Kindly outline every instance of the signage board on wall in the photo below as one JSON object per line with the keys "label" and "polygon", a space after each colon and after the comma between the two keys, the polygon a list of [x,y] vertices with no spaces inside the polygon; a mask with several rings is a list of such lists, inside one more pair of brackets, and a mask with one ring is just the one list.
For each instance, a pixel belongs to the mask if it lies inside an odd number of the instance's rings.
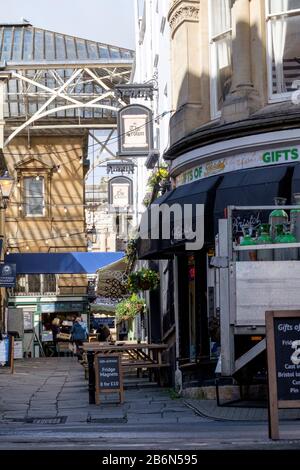
{"label": "signage board on wall", "polygon": [[153,149],[153,117],[151,109],[141,105],[134,104],[123,107],[118,113],[118,133],[119,137],[118,146],[118,156],[148,156],[149,152]]}
{"label": "signage board on wall", "polygon": [[277,149],[267,149],[259,151],[248,152],[210,161],[194,167],[184,172],[176,177],[176,186],[186,184],[212,176],[219,175],[233,171],[273,165],[277,165],[296,162],[300,161],[300,146],[287,146]]}
{"label": "signage board on wall", "polygon": [[7,288],[14,287],[16,283],[16,264],[6,263],[1,263],[0,266],[0,287],[5,287]]}
{"label": "signage board on wall", "polygon": [[268,368],[269,394],[269,415],[270,419],[269,426],[269,434],[271,439],[279,439],[279,430],[278,409],[283,408],[300,408],[300,311],[268,311],[266,315],[267,352]]}
{"label": "signage board on wall", "polygon": [[81,313],[83,310],[83,303],[81,302],[57,302],[53,303],[45,304],[40,304],[39,307],[41,313],[47,313],[66,312],[75,312]]}

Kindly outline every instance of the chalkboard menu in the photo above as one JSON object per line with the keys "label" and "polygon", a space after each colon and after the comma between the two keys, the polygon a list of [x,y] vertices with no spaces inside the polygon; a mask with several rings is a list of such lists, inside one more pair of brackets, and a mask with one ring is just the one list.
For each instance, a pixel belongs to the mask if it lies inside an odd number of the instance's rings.
{"label": "chalkboard menu", "polygon": [[269,402],[269,434],[272,439],[279,439],[279,430],[278,409],[283,408],[300,408],[300,311],[271,311],[266,313],[266,327],[268,368]]}
{"label": "chalkboard menu", "polygon": [[96,354],[95,357],[96,390],[96,403],[99,404],[100,400],[99,395],[102,393],[110,393],[119,392],[120,402],[123,402],[123,382],[122,373],[121,356],[118,354],[112,354],[108,355],[102,354]]}
{"label": "chalkboard menu", "polygon": [[278,400],[300,400],[300,318],[291,318],[287,317],[282,319],[276,318],[274,319],[275,353],[276,366],[277,384],[277,390]]}

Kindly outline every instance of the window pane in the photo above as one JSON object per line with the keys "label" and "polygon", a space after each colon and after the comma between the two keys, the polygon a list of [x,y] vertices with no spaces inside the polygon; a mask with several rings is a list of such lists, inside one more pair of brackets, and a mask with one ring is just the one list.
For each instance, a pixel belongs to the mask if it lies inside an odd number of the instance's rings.
{"label": "window pane", "polygon": [[120,50],[115,48],[110,47],[110,52],[111,58],[115,59],[119,59],[121,57],[120,54]]}
{"label": "window pane", "polygon": [[104,46],[99,46],[100,52],[100,58],[109,58],[109,55],[108,48]]}
{"label": "window pane", "polygon": [[76,59],[76,53],[74,39],[69,37],[66,37],[66,41],[67,55],[68,59]]}
{"label": "window pane", "polygon": [[98,53],[98,49],[97,45],[92,43],[89,43],[87,44],[88,48],[89,58],[92,59],[98,59],[99,57]]}
{"label": "window pane", "polygon": [[56,58],[59,60],[64,60],[66,57],[65,48],[65,44],[63,36],[57,34],[56,37]]}
{"label": "window pane", "polygon": [[218,35],[231,29],[231,17],[230,0],[211,0],[211,33],[212,37]]}
{"label": "window pane", "polygon": [[220,110],[223,103],[226,97],[229,92],[231,87],[232,69],[232,62],[231,58],[232,50],[232,46],[231,35],[229,35],[223,39],[216,42],[216,55],[217,77],[217,109]]}
{"label": "window pane", "polygon": [[44,58],[44,47],[43,32],[41,31],[35,30],[35,34],[34,55],[35,60],[43,60]]}
{"label": "window pane", "polygon": [[47,60],[54,60],[55,58],[54,38],[54,37],[53,33],[49,32],[45,32],[45,56]]}
{"label": "window pane", "polygon": [[10,28],[5,28],[4,31],[3,42],[1,59],[2,61],[6,60],[10,60],[11,53],[12,37],[12,29]]}
{"label": "window pane", "polygon": [[56,293],[56,275],[54,274],[45,274],[44,277],[44,293]]}
{"label": "window pane", "polygon": [[17,61],[21,60],[22,56],[22,52],[21,35],[21,31],[20,29],[16,29],[14,33],[13,51],[12,56],[12,60]]}
{"label": "window pane", "polygon": [[16,281],[15,292],[20,293],[25,293],[26,291],[26,279],[25,275],[17,275],[16,277]]}
{"label": "window pane", "polygon": [[38,274],[30,274],[32,275],[28,275],[28,293],[39,293],[41,292],[41,288],[40,275]]}
{"label": "window pane", "polygon": [[86,59],[87,57],[87,52],[85,44],[85,41],[77,39],[76,38],[77,51],[78,59]]}
{"label": "window pane", "polygon": [[300,1],[298,0],[269,0],[269,10],[271,14],[278,13],[282,12],[296,9],[300,9]]}
{"label": "window pane", "polygon": [[292,86],[294,80],[300,80],[300,50],[299,46],[300,40],[300,14],[299,16],[285,17],[271,20],[272,46],[272,87],[273,93],[283,93],[293,91]]}
{"label": "window pane", "polygon": [[25,29],[24,34],[24,48],[23,59],[26,61],[32,60],[32,45],[33,47],[32,40],[32,31]]}
{"label": "window pane", "polygon": [[40,177],[38,180],[34,176],[34,178],[24,178],[25,202],[25,209],[26,215],[44,215],[44,179]]}

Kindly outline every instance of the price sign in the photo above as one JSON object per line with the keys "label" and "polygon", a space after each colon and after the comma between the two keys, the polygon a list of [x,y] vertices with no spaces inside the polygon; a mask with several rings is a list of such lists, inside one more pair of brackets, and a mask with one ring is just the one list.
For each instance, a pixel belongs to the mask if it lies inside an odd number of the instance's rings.
{"label": "price sign", "polygon": [[100,404],[100,393],[112,393],[119,392],[119,400],[121,404],[123,401],[123,380],[122,373],[121,356],[118,354],[105,355],[103,354],[96,354],[95,357],[95,364],[96,386],[96,404]]}
{"label": "price sign", "polygon": [[269,399],[269,414],[270,418],[269,427],[269,434],[272,439],[279,439],[279,432],[278,409],[283,408],[300,408],[300,311],[273,311],[266,313],[267,351],[268,363]]}

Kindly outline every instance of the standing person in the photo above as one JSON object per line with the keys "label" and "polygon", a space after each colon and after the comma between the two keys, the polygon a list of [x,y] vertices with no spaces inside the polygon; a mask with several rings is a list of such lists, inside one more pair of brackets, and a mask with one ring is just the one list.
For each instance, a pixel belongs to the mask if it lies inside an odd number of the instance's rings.
{"label": "standing person", "polygon": [[85,322],[83,321],[81,317],[77,317],[72,327],[71,332],[71,339],[76,346],[76,353],[75,353],[78,357],[78,361],[81,357],[81,354],[79,348],[82,344],[83,342],[87,340],[88,334],[87,326]]}

